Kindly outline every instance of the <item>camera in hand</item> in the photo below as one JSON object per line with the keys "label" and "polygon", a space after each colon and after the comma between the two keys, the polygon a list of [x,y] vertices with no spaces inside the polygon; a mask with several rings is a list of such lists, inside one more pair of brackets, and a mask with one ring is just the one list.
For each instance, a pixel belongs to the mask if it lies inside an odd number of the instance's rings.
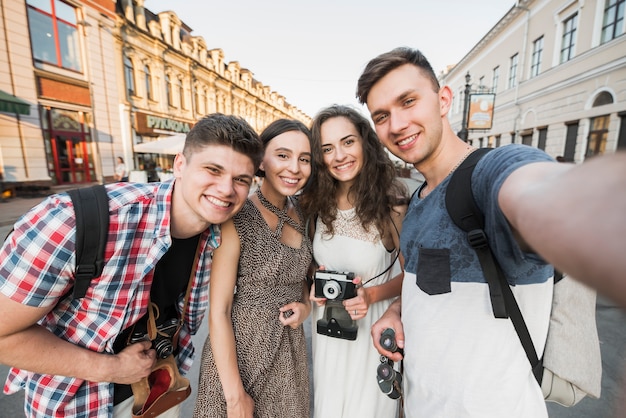
{"label": "camera in hand", "polygon": [[[385,356],[381,356],[380,359],[381,364],[377,368],[377,381],[381,391],[387,395],[392,399],[397,399],[402,396],[402,374],[394,369],[394,362]],[[395,332],[392,328],[387,328],[382,332],[379,342],[383,348],[394,353],[399,352],[403,355],[403,350],[397,347]]]}
{"label": "camera in hand", "polygon": [[314,282],[315,288],[315,297],[321,298],[325,298],[329,300],[344,300],[352,298],[356,296],[356,285],[352,282],[355,276],[353,272],[344,272],[319,270],[315,272]]}
{"label": "camera in hand", "polygon": [[385,349],[393,353],[398,352],[403,355],[404,355],[403,349],[399,348],[396,341],[395,332],[392,328],[386,328],[382,333],[379,341],[381,346]]}
{"label": "camera in hand", "polygon": [[[178,328],[179,322],[177,318],[172,318],[156,326],[157,330],[157,334],[152,343],[152,348],[156,350],[157,357],[164,359],[173,353],[174,350],[172,340]],[[129,339],[129,344],[136,343],[142,341],[150,341],[149,336],[145,330],[140,331],[134,330]]]}

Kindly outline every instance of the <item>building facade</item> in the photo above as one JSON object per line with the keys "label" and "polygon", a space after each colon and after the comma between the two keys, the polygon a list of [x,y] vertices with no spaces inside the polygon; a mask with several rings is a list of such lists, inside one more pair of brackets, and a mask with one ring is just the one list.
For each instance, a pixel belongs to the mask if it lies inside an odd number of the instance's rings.
{"label": "building facade", "polygon": [[285,117],[299,119],[308,125],[310,118],[289,103],[280,95],[253,78],[252,72],[240,67],[237,62],[226,63],[221,49],[207,49],[204,39],[191,35],[191,30],[172,12],[155,14],[143,8],[142,0],[0,0],[0,171],[5,195],[32,189],[112,180],[116,157],[122,156],[128,168],[146,168],[145,163],[166,165],[174,157],[136,152],[135,146],[171,135],[186,133],[198,118],[215,111],[243,116],[259,131],[276,118]]}
{"label": "building facade", "polygon": [[[245,119],[259,132],[271,122],[279,118],[297,119],[309,126],[311,119],[297,108],[286,102],[285,98],[255,79],[251,71],[241,67],[238,62],[225,62],[223,51],[219,48],[209,49],[203,37],[192,35],[192,31],[172,10],[156,14],[145,8],[143,0],[119,0],[118,5],[118,20],[115,35],[120,62],[116,67],[123,70],[118,76],[122,81],[118,93],[121,98],[120,112],[123,128],[124,155],[130,158],[137,145],[142,144],[138,149],[146,148],[143,144],[162,141],[173,135],[186,133],[197,119],[207,114],[216,112],[239,115]],[[155,165],[165,169],[172,157],[167,155],[171,150],[160,154],[148,153],[134,153],[136,165],[145,167],[152,177]]]}
{"label": "building facade", "polygon": [[[581,162],[591,156],[613,152],[619,148],[626,148],[626,42],[624,18],[626,0],[518,0],[507,13],[458,64],[440,76],[441,83],[450,86],[454,93],[454,102],[448,117],[454,129],[462,134],[463,128],[470,127],[467,140],[477,146],[498,146],[510,143],[519,143],[537,147],[544,150],[554,157],[561,156],[566,161]],[[476,106],[481,107],[477,101],[491,93],[495,93],[492,126],[485,125],[488,112],[466,112]],[[485,101],[483,110],[492,110]]]}

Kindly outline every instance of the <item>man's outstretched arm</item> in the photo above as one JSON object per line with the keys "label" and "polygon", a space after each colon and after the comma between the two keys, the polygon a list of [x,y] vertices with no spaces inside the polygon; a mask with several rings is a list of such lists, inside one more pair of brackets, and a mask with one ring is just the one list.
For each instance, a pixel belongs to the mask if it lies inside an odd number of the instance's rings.
{"label": "man's outstretched arm", "polygon": [[548,163],[534,163],[515,170],[504,183],[499,194],[500,205],[507,219],[531,248],[559,269],[587,284],[626,307],[626,151],[610,155],[595,157],[579,165]]}

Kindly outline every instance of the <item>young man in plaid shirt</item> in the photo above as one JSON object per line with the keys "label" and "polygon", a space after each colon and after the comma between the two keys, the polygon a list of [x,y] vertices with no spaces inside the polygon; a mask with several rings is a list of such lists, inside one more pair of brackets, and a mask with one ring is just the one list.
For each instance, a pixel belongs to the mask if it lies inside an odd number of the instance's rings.
{"label": "young man in plaid shirt", "polygon": [[[110,224],[105,256],[106,263],[101,277],[92,280],[85,297],[77,299],[72,298],[75,264],[75,212],[67,193],[50,196],[22,217],[0,251],[0,362],[13,366],[4,388],[5,394],[25,389],[25,414],[29,417],[95,417],[128,416],[133,397],[128,385],[147,376],[156,360],[156,354],[147,341],[126,345],[135,323],[145,322],[149,300],[160,305],[162,316],[183,318],[176,361],[182,371],[187,371],[192,363],[191,335],[197,331],[208,304],[208,287],[212,252],[220,243],[220,224],[234,215],[243,205],[262,156],[262,146],[255,131],[241,118],[216,114],[201,119],[188,134],[182,154],[177,155],[174,162],[174,180],[162,183],[139,184],[123,183],[108,185]],[[195,272],[186,312],[180,312],[192,268]],[[198,248],[200,252],[197,264],[192,265]]]}

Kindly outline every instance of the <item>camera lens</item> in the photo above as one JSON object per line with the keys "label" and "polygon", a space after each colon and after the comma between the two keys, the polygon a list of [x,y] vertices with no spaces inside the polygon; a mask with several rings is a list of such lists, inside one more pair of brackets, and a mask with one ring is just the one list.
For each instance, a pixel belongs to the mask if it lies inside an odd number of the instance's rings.
{"label": "camera lens", "polygon": [[385,381],[390,381],[394,379],[394,376],[395,372],[393,368],[393,367],[388,364],[380,364],[377,369],[377,374],[379,379]]}
{"label": "camera lens", "polygon": [[324,297],[331,300],[335,299],[340,295],[341,291],[341,286],[335,281],[328,281],[324,284],[323,291]]}
{"label": "camera lens", "polygon": [[399,350],[396,343],[395,332],[392,328],[387,328],[382,332],[380,339],[380,343],[382,347],[391,352],[395,352]]}
{"label": "camera lens", "polygon": [[173,347],[171,342],[167,338],[163,338],[154,341],[153,345],[158,357],[164,359],[173,353]]}

